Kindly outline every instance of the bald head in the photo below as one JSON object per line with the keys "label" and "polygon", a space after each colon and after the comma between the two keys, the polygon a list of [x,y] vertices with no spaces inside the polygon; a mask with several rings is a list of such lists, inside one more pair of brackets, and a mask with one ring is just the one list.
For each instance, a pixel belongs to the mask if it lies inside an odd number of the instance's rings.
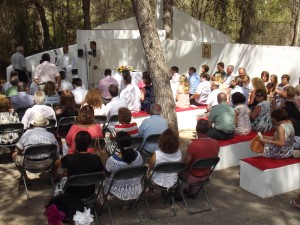
{"label": "bald head", "polygon": [[161,105],[157,103],[155,103],[151,105],[150,108],[150,115],[160,115],[162,110]]}
{"label": "bald head", "polygon": [[222,92],[220,92],[217,97],[218,102],[219,104],[223,102],[226,102],[227,101],[226,94]]}

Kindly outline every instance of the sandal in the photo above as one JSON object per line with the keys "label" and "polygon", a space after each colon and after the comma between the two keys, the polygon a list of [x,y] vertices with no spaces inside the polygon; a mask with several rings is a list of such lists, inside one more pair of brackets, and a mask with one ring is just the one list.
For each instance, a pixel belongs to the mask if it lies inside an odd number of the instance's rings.
{"label": "sandal", "polygon": [[291,200],[290,203],[291,206],[300,208],[300,204],[297,204],[295,200]]}

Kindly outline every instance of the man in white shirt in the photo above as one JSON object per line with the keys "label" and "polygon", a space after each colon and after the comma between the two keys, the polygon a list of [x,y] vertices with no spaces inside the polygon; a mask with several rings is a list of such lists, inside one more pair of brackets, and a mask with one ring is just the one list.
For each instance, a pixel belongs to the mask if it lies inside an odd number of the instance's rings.
{"label": "man in white shirt", "polygon": [[111,101],[106,105],[106,113],[107,119],[109,119],[114,115],[118,115],[118,109],[122,107],[128,107],[127,101],[123,99],[118,96],[118,86],[114,84],[111,84],[109,87],[109,92],[112,97]]}
{"label": "man in white shirt", "polygon": [[207,73],[201,73],[200,78],[201,81],[197,87],[195,94],[191,96],[191,100],[190,103],[197,106],[206,105],[206,103],[208,96],[211,92],[211,84],[209,80],[208,82],[209,74]]}
{"label": "man in white shirt", "polygon": [[129,71],[127,70],[126,70],[122,72],[122,74],[124,79],[125,89],[121,91],[120,96],[120,98],[125,99],[128,105],[128,109],[132,111],[133,112],[139,112],[141,107],[140,97],[141,95],[139,88],[135,85],[131,84],[132,77],[131,76]]}
{"label": "man in white shirt", "polygon": [[234,71],[234,67],[233,65],[229,65],[227,68],[227,73],[224,78],[224,83],[229,87],[231,83],[231,82],[234,78],[235,76],[233,72]]}
{"label": "man in white shirt", "polygon": [[34,81],[39,85],[41,90],[45,89],[44,88],[44,84],[48,82],[49,81],[56,83],[57,80],[57,89],[59,90],[61,86],[61,78],[59,72],[57,68],[54,64],[50,63],[50,55],[47,53],[46,53],[42,55],[41,64],[37,66],[37,67],[34,74]]}
{"label": "man in white shirt", "polygon": [[57,61],[56,64],[59,68],[67,73],[67,78],[70,82],[72,79],[72,69],[75,69],[76,67],[76,60],[74,56],[70,53],[69,52],[69,48],[68,46],[64,46],[63,49],[63,55],[60,56]]}
{"label": "man in white shirt", "polygon": [[21,122],[24,124],[24,129],[25,129],[29,128],[30,124],[34,118],[36,114],[42,114],[48,119],[55,119],[56,121],[56,116],[54,111],[51,106],[44,105],[45,97],[45,95],[43,91],[38,91],[34,93],[34,99],[35,105],[32,107],[26,110]]}
{"label": "man in white shirt", "polygon": [[211,93],[209,94],[206,102],[207,106],[206,108],[207,112],[209,112],[213,106],[220,104],[218,102],[218,97],[217,97],[220,92],[221,92],[219,88],[219,83],[215,82],[211,82]]}
{"label": "man in white shirt", "polygon": [[101,78],[102,79],[104,76],[101,72],[101,68],[100,63],[101,65],[100,56],[100,52],[98,48],[97,50],[97,45],[95,41],[91,41],[90,44],[91,51],[88,52],[89,56],[89,71],[88,82],[88,86],[89,88],[96,87],[96,86]]}
{"label": "man in white shirt", "polygon": [[174,99],[176,99],[176,93],[178,88],[180,76],[181,75],[177,72],[179,72],[179,68],[176,66],[172,66],[170,70],[169,77],[170,75],[170,82],[171,88],[173,95]]}
{"label": "man in white shirt", "polygon": [[85,98],[86,95],[88,91],[83,87],[82,86],[82,82],[80,78],[74,78],[72,83],[74,87],[74,90],[72,90],[73,96],[74,94],[76,104],[81,104]]}

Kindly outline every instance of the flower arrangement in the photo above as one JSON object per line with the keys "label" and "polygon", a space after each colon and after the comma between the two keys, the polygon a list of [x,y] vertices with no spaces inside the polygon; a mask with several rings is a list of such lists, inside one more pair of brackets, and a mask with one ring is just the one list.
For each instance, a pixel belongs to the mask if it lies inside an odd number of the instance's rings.
{"label": "flower arrangement", "polygon": [[133,71],[133,67],[131,66],[126,65],[123,65],[119,66],[115,69],[119,72],[121,72],[125,70]]}

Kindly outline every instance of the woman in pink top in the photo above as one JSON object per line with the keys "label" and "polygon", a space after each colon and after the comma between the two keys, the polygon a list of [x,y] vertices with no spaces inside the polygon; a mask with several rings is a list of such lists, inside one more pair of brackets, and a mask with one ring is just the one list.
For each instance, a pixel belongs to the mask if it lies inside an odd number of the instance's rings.
{"label": "woman in pink top", "polygon": [[[99,138],[103,137],[102,130],[100,124],[94,123],[94,110],[92,106],[86,105],[82,107],[81,107],[78,118],[77,119],[78,124],[74,124],[70,129],[66,137],[66,142],[69,147],[70,147],[68,151],[69,154],[73,154],[75,151],[75,140],[76,134],[80,131],[86,131],[90,134],[92,138]],[[95,148],[91,147],[87,149],[89,153],[94,153],[94,149]]]}

